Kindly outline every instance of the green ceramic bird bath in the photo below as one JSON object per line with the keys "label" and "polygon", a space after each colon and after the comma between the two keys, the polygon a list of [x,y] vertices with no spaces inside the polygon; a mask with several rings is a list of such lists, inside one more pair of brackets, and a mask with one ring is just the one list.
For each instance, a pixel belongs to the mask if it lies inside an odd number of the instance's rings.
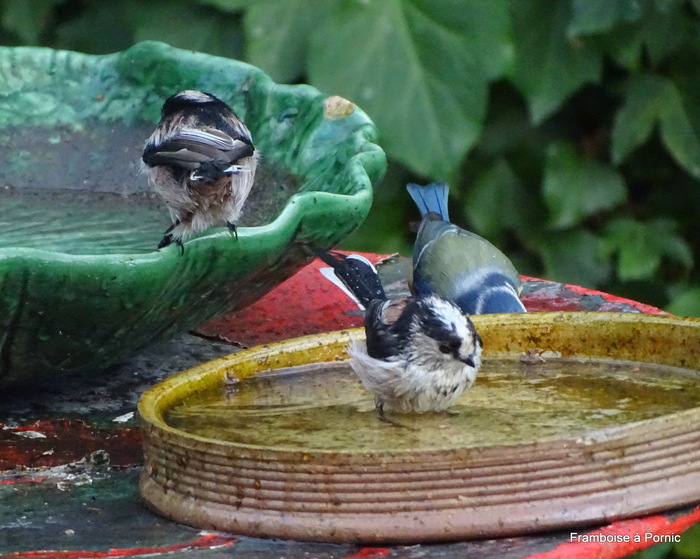
{"label": "green ceramic bird bath", "polygon": [[[0,385],[50,379],[60,373],[98,373],[149,344],[187,330],[202,322],[252,303],[307,262],[312,251],[333,246],[363,222],[372,201],[372,186],[379,181],[386,167],[385,155],[373,142],[377,131],[366,115],[347,101],[326,97],[311,87],[277,85],[259,69],[240,62],[177,49],[161,43],[143,42],[121,53],[99,56],[37,48],[0,48]],[[167,211],[148,189],[146,178],[139,171],[138,164],[144,141],[156,125],[163,99],[185,88],[211,92],[231,105],[247,124],[262,155],[260,170],[235,240],[225,228],[214,228],[186,244],[183,256],[177,247],[154,250],[169,220]]]}

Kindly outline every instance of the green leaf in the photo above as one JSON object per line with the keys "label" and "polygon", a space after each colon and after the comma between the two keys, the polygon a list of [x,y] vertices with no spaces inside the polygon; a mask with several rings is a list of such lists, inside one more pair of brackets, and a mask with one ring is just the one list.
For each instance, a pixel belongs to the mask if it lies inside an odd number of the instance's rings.
{"label": "green leaf", "polygon": [[588,217],[605,210],[610,210],[626,200],[627,192],[623,177],[609,165],[580,155],[569,144],[555,143],[548,148],[545,169],[543,191],[544,199],[550,213],[550,225],[556,228],[568,228],[576,225]]}
{"label": "green leaf", "polygon": [[198,3],[204,5],[209,5],[217,8],[223,11],[229,12],[233,12],[263,3],[268,4],[275,1],[279,3],[279,0],[270,0],[269,2],[265,0],[198,0]]}
{"label": "green leaf", "polygon": [[2,24],[6,29],[11,30],[26,44],[31,45],[38,45],[39,43],[41,34],[44,30],[50,18],[51,13],[54,7],[61,0],[5,0],[2,7]]}
{"label": "green leaf", "polygon": [[[652,2],[634,3],[621,0],[621,3],[626,3],[631,13],[638,11],[642,17],[627,19],[621,17],[616,26],[599,36],[601,49],[619,64],[631,72],[638,73],[642,68],[657,67],[670,57],[683,49],[689,51],[688,41],[696,35],[696,23],[687,14],[687,9],[682,0],[664,0],[660,2]],[[580,2],[584,7],[589,3],[583,0]],[[590,24],[595,27],[595,22],[591,20]]]}
{"label": "green leaf", "polygon": [[251,6],[246,12],[244,22],[247,44],[247,61],[263,69],[277,82],[290,82],[305,75],[308,40],[310,35],[316,28],[324,26],[328,14],[333,6],[333,2],[310,2],[306,0],[263,1]]}
{"label": "green leaf", "polygon": [[526,2],[518,1],[512,3],[512,17],[515,42],[515,59],[513,77],[515,84],[528,100],[531,118],[534,123],[538,124],[560,107],[563,102],[580,87],[586,83],[600,81],[603,56],[581,39],[571,40],[566,36],[570,15],[570,7],[567,1],[531,0]]}
{"label": "green leaf", "polygon": [[643,55],[643,40],[636,28],[630,26],[611,31],[601,39],[601,49],[620,66],[631,73],[638,73],[644,64]]}
{"label": "green leaf", "polygon": [[242,53],[243,34],[237,17],[232,14],[223,14],[213,9],[199,6],[187,0],[152,0],[147,3],[132,0],[129,6],[135,41],[158,40],[180,48],[185,48],[231,58],[240,58]]}
{"label": "green leaf", "polygon": [[79,16],[60,23],[56,29],[56,41],[54,47],[96,54],[104,54],[125,49],[134,44],[133,34],[133,25],[129,22],[126,14],[131,10],[128,2],[94,2],[85,5]]}
{"label": "green leaf", "polygon": [[[700,317],[700,287],[694,287],[684,291],[672,299],[670,303],[664,309],[673,314],[681,316],[689,316]],[[700,536],[695,543],[695,549],[696,553],[695,557],[700,556]],[[688,555],[688,557],[693,557],[693,555]]]}
{"label": "green leaf", "polygon": [[225,14],[212,8],[185,0],[151,0],[146,3],[139,0],[116,0],[112,2],[100,2],[86,3],[79,16],[60,25],[56,32],[58,47],[95,53],[104,53],[127,48],[135,42],[146,40],[158,40],[180,48],[199,51],[230,58],[242,58],[243,36],[238,15]]}
{"label": "green leaf", "polygon": [[640,75],[631,78],[626,89],[625,102],[615,117],[611,138],[611,147],[612,159],[615,164],[623,162],[632,151],[647,140],[654,128],[659,118],[664,100],[664,91],[667,87],[666,82],[663,78],[653,75]]}
{"label": "green leaf", "polygon": [[465,200],[465,212],[469,221],[477,232],[495,243],[505,230],[510,229],[517,231],[527,229],[532,215],[529,210],[532,205],[522,184],[504,159],[500,159],[491,167],[479,176],[472,186],[466,191]]}
{"label": "green leaf", "polygon": [[700,140],[694,129],[677,88],[673,82],[661,76],[647,74],[632,77],[628,83],[626,101],[615,117],[612,134],[612,145],[611,149],[613,162],[618,164],[625,160],[632,151],[647,140],[655,125],[659,125],[662,141],[670,153],[679,164],[695,177],[700,177]]}
{"label": "green leaf", "polygon": [[[674,544],[674,551],[678,558],[679,559],[697,559],[700,555],[700,524],[696,524],[681,535],[680,542]],[[697,312],[696,316],[700,316],[700,306],[695,309]],[[698,297],[695,302],[700,301],[700,297]]]}
{"label": "green leaf", "polygon": [[669,82],[666,101],[660,114],[661,136],[664,144],[676,161],[691,174],[696,178],[700,178],[700,139],[691,123],[679,93],[675,86]]}
{"label": "green leaf", "polygon": [[663,0],[663,2],[657,2],[651,5],[654,9],[649,9],[640,30],[640,34],[652,65],[657,66],[686,42],[687,38],[697,34],[697,26],[688,19],[683,0]]}
{"label": "green leaf", "polygon": [[669,557],[673,547],[673,543],[661,543],[641,551],[629,557],[629,559],[665,559]]}
{"label": "green leaf", "polygon": [[568,27],[568,33],[570,37],[586,34],[598,33],[611,30],[621,23],[638,21],[643,13],[643,7],[641,3],[628,0],[573,0],[571,20]]}
{"label": "green leaf", "polygon": [[503,0],[454,2],[449,0],[369,0],[362,2],[344,2],[335,9],[326,24],[313,32],[309,58],[309,71],[312,84],[327,93],[341,95],[356,103],[369,114],[380,129],[381,144],[391,157],[402,162],[413,171],[436,179],[449,178],[456,172],[463,157],[479,137],[486,109],[489,80],[502,72],[509,56],[507,3]]}
{"label": "green leaf", "polygon": [[618,258],[617,270],[619,278],[624,281],[628,281],[649,279],[654,276],[661,265],[664,256],[688,269],[693,266],[693,256],[692,251],[686,241],[676,233],[677,227],[675,222],[669,219],[659,218],[645,222],[639,222],[627,217],[612,220],[605,226],[603,241],[601,245],[602,254],[607,257],[617,254]]}
{"label": "green leaf", "polygon": [[610,266],[600,255],[600,238],[589,232],[582,229],[562,232],[553,232],[539,243],[540,253],[544,263],[544,274],[548,279],[591,287],[595,287],[607,280],[610,274]]}
{"label": "green leaf", "polygon": [[375,191],[373,203],[368,216],[361,226],[340,244],[339,248],[347,250],[374,252],[385,254],[399,253],[404,254],[411,254],[415,235],[408,232],[408,227],[396,226],[412,219],[419,219],[417,209],[406,192],[405,186],[411,179],[411,175],[402,167],[398,165],[390,165],[382,182],[382,187]]}

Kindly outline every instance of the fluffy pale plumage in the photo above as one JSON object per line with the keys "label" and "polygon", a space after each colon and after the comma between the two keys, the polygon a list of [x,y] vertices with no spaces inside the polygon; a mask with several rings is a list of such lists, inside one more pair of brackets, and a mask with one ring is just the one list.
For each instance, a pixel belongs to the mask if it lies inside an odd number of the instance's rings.
{"label": "fluffy pale plumage", "polygon": [[518,296],[521,285],[520,276],[510,260],[490,242],[449,222],[447,211],[447,185],[440,183],[423,186],[409,184],[407,189],[421,212],[422,218],[413,250],[413,271],[412,286],[415,293],[421,295],[436,294],[456,304],[466,315],[508,312],[526,312]]}
{"label": "fluffy pale plumage", "polygon": [[372,265],[351,256],[346,258],[341,255],[327,254],[321,256],[324,261],[331,265],[335,273],[366,309],[365,320],[366,343],[352,344],[349,348],[351,366],[366,388],[374,394],[377,409],[382,416],[385,409],[403,413],[419,413],[445,410],[474,382],[481,363],[481,341],[471,321],[453,304],[435,295],[388,300]]}
{"label": "fluffy pale plumage", "polygon": [[[366,344],[355,343],[350,346],[351,366],[366,388],[374,394],[377,407],[381,412],[386,409],[402,413],[419,413],[445,410],[466,390],[470,388],[475,380],[481,364],[481,340],[470,321],[453,305],[435,296],[430,296],[408,302],[396,322],[391,323],[389,315],[394,302],[387,302],[375,306],[369,324],[365,324],[368,340]],[[383,338],[395,338],[394,343],[390,343],[379,351],[371,339],[386,328],[390,333]]]}
{"label": "fluffy pale plumage", "polygon": [[180,245],[184,239],[223,220],[233,231],[253,184],[257,163],[257,155],[249,130],[232,110],[222,101],[210,94],[188,89],[168,98],[163,105],[161,122],[146,143],[142,159],[151,185],[168,207],[173,224],[165,233],[159,248],[174,242]]}

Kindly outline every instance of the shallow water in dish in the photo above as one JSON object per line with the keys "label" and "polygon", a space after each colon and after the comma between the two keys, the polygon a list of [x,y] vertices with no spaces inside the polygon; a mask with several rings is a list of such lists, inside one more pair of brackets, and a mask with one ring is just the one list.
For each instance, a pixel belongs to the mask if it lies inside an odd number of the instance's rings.
{"label": "shallow water in dish", "polygon": [[[65,126],[18,128],[4,128],[0,139],[0,249],[13,247],[34,248],[72,254],[145,253],[154,251],[170,222],[169,213],[158,197],[149,188],[146,176],[138,170],[143,144],[155,125],[148,123],[128,124],[116,122],[89,121],[79,130]],[[260,225],[272,221],[299,186],[296,177],[262,160],[259,166],[254,186],[240,221],[241,226]]]}
{"label": "shallow water in dish", "polygon": [[700,406],[700,373],[651,364],[619,361],[580,361],[555,359],[532,364],[513,360],[486,359],[473,388],[462,395],[448,412],[417,415],[387,415],[395,424],[380,421],[375,413],[373,400],[348,366],[300,367],[258,374],[223,388],[196,394],[168,410],[165,420],[168,424],[187,433],[239,444],[299,450],[323,449],[359,452],[416,449],[442,449],[519,443],[547,437],[560,437],[656,417]]}
{"label": "shallow water in dish", "polygon": [[127,196],[105,193],[86,193],[78,191],[39,192],[22,189],[1,189],[0,194],[0,227],[4,233],[0,236],[0,247],[23,247],[78,254],[133,253],[153,251],[168,225],[168,213],[155,196],[144,193]]}

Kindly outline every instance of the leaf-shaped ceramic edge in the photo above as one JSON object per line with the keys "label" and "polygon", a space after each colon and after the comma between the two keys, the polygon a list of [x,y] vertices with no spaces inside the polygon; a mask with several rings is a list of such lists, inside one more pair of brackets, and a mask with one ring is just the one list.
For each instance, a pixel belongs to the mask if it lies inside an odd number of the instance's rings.
{"label": "leaf-shaped ceramic edge", "polygon": [[250,304],[301,267],[309,258],[309,250],[330,248],[354,230],[365,218],[372,202],[372,185],[379,182],[386,168],[385,154],[374,142],[377,130],[366,115],[357,108],[348,116],[333,119],[324,117],[324,96],[312,87],[277,85],[261,70],[241,62],[178,49],[150,40],[116,54],[98,56],[33,47],[0,48],[0,130],[4,127],[61,124],[78,127],[85,119],[121,120],[127,124],[146,121],[157,123],[163,100],[176,91],[189,88],[209,91],[229,103],[246,122],[265,157],[301,178],[302,185],[273,222],[259,227],[240,228],[238,243],[223,228],[189,242],[183,257],[176,247],[147,254],[115,254],[78,256],[26,248],[0,249],[0,385],[68,371],[99,372],[149,344],[187,330],[205,320]]}

